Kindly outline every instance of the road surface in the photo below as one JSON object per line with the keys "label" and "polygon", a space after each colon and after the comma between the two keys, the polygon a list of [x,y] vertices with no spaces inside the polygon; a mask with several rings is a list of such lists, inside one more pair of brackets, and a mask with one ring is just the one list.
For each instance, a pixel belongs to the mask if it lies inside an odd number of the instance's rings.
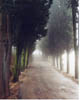
{"label": "road surface", "polygon": [[36,63],[33,63],[32,66],[31,66],[23,72],[21,76],[20,75],[21,81],[20,79],[21,83],[19,93],[19,98],[26,99],[73,99],[77,100],[78,98],[78,84],[73,81],[70,79],[66,77],[54,69],[53,66],[52,67],[49,63],[41,61],[36,61]]}

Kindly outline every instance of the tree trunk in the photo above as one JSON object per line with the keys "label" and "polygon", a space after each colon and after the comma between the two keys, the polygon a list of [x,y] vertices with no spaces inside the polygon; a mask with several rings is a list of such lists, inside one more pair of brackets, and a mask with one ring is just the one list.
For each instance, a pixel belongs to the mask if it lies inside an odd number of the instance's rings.
{"label": "tree trunk", "polygon": [[[3,76],[3,70],[2,72],[3,68],[3,52],[4,48],[2,42],[2,30],[1,32],[2,28],[1,30],[2,26],[2,13],[0,11],[0,98],[3,98],[4,96],[4,87],[3,82],[3,78],[2,74]],[[1,0],[0,1],[0,7],[2,3]]]}
{"label": "tree trunk", "polygon": [[25,68],[25,64],[26,56],[26,48],[24,48],[24,53],[23,64],[23,68]]}
{"label": "tree trunk", "polygon": [[57,61],[57,69],[59,65],[58,64],[58,56],[56,57]]}
{"label": "tree trunk", "polygon": [[[9,96],[9,74],[10,66],[10,62],[11,58],[10,60],[11,56],[11,45],[8,43],[11,43],[10,38],[9,34],[10,35],[9,29],[10,31],[9,22],[9,15],[8,15],[4,12],[0,12],[0,98],[2,98],[6,96]],[[3,0],[0,0],[0,7],[3,2],[4,4]]]}
{"label": "tree trunk", "polygon": [[75,78],[78,79],[79,77],[79,66],[78,64],[79,60],[78,62],[79,58],[79,53],[76,47],[75,54]]}
{"label": "tree trunk", "polygon": [[28,51],[27,60],[27,66],[28,68],[29,60],[29,49],[28,47]]}
{"label": "tree trunk", "polygon": [[19,76],[20,72],[21,59],[21,55],[19,53],[19,48],[17,48],[16,55],[17,56],[15,68],[14,73],[13,80],[14,82],[18,81]]}
{"label": "tree trunk", "polygon": [[69,65],[69,50],[67,50],[67,73],[71,72],[70,71],[69,68],[70,70]]}
{"label": "tree trunk", "polygon": [[8,27],[7,20],[7,15],[4,13],[1,14],[3,15],[0,15],[1,18],[2,16],[1,20],[2,18],[0,25],[1,29],[0,30],[0,45],[1,53],[0,51],[1,55],[0,53],[1,60],[0,58],[1,65],[0,63],[1,71],[1,73],[0,78],[2,82],[1,82],[3,85],[0,84],[0,86],[3,88],[0,88],[1,89],[0,93],[1,92],[0,94],[5,97],[5,96],[9,96],[9,70],[10,68],[9,61],[10,63],[9,58],[10,55],[9,54],[10,50],[9,45],[9,31],[7,34],[7,25]]}
{"label": "tree trunk", "polygon": [[19,55],[18,67],[17,65],[18,69],[18,77],[19,77],[21,70],[21,55]]}
{"label": "tree trunk", "polygon": [[4,81],[3,74],[3,58],[4,48],[2,42],[1,44],[1,39],[0,41],[0,98],[3,98],[5,95],[4,86],[4,82],[3,79]]}
{"label": "tree trunk", "polygon": [[76,5],[72,5],[72,10],[73,22],[73,27],[74,39],[74,46],[75,58],[75,78],[77,78],[78,80],[79,76],[79,68],[77,67],[79,67],[78,63],[79,57],[78,58],[79,52],[79,47],[77,45],[77,39],[76,35],[77,37],[76,28],[76,13],[77,7],[74,6]]}
{"label": "tree trunk", "polygon": [[3,58],[4,56],[3,61],[3,75],[4,79],[3,77],[4,81],[4,84],[5,96],[9,96],[9,68],[10,68],[8,63],[9,57],[7,54],[9,52],[6,51],[6,47],[4,47],[4,53]]}
{"label": "tree trunk", "polygon": [[53,57],[53,65],[55,68],[55,57]]}
{"label": "tree trunk", "polygon": [[[11,55],[11,40],[10,33],[9,29],[10,31],[9,26],[9,15],[3,14],[3,25],[4,29],[3,27],[4,31],[3,29],[3,34],[4,48],[4,53],[3,58],[4,56],[3,63],[3,73],[5,85],[4,88],[5,86],[5,96],[9,96],[9,83],[10,75],[9,77],[10,73],[10,69]],[[6,33],[6,34],[5,35],[5,33]]]}
{"label": "tree trunk", "polygon": [[62,59],[62,55],[60,55],[60,70],[62,71],[63,70]]}
{"label": "tree trunk", "polygon": [[12,50],[12,46],[9,42],[9,46],[8,55],[7,60],[8,58],[8,62],[9,72],[8,70],[9,74],[9,78],[10,80],[10,75],[11,71],[10,68],[11,62]]}
{"label": "tree trunk", "polygon": [[59,57],[59,71],[60,69],[60,55]]}
{"label": "tree trunk", "polygon": [[5,96],[8,96],[9,94],[9,70],[8,59],[9,61],[8,53],[7,49],[9,49],[5,46],[5,42],[4,44],[3,42],[1,48],[3,49],[2,56],[2,66],[1,64],[2,68],[2,76],[3,82],[4,92]]}

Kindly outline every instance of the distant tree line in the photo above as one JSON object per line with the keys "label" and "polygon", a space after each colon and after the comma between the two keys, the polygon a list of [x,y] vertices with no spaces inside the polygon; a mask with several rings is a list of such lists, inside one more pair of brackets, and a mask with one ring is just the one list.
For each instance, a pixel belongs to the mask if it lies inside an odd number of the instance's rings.
{"label": "distant tree line", "polygon": [[[60,60],[60,66],[61,70],[63,70],[62,61],[62,55],[66,50],[67,54],[67,73],[71,72],[69,70],[69,54],[71,49],[74,49],[75,55],[75,78],[78,78],[79,74],[78,73],[79,69],[78,68],[79,65],[78,64],[79,56],[78,58],[79,52],[79,32],[78,34],[76,30],[79,30],[76,27],[78,23],[78,7],[77,9],[78,5],[78,0],[53,0],[53,3],[50,10],[51,14],[50,15],[48,26],[48,32],[46,37],[42,39],[41,43],[40,44],[39,43],[40,47],[45,55],[49,55],[52,56],[53,54],[53,60],[55,65],[55,59],[57,59],[57,63],[57,67],[59,67],[59,63],[58,63],[59,61],[58,60]],[[77,37],[78,35],[78,39]],[[78,44],[77,42],[78,40]]]}

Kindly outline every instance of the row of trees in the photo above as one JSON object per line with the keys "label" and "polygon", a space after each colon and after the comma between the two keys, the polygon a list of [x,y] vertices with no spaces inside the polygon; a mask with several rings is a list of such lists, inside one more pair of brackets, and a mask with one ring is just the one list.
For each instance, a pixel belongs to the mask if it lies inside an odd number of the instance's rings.
{"label": "row of trees", "polygon": [[69,53],[71,49],[74,49],[75,53],[75,78],[78,78],[78,46],[80,45],[77,45],[77,37],[76,37],[78,33],[77,34],[76,29],[77,11],[78,1],[74,0],[54,0],[52,5],[51,10],[50,8],[51,13],[48,26],[49,30],[48,28],[48,33],[46,37],[42,39],[41,44],[40,42],[40,46],[42,50],[45,54],[46,55],[50,55],[51,57],[53,53],[54,60],[54,62],[56,58],[57,60],[57,66],[59,66],[58,63],[58,59],[60,59],[60,62],[61,70],[63,70],[62,63],[62,55],[66,50],[67,54],[67,73],[69,73]]}
{"label": "row of trees", "polygon": [[[17,51],[16,52],[16,64],[14,72],[14,81],[17,81],[19,77],[21,69],[21,58],[23,53],[24,62],[23,66],[25,66],[25,63],[26,61],[28,65],[28,62],[29,54],[31,54],[35,46],[35,44],[36,40],[41,38],[42,37],[46,35],[47,30],[46,27],[45,29],[49,14],[49,9],[52,2],[52,0],[34,0],[36,1],[30,0],[0,0],[0,98],[2,98],[9,95],[9,86],[10,72],[11,52],[12,46],[16,47]],[[26,56],[24,55],[27,55],[27,61],[25,60]]]}

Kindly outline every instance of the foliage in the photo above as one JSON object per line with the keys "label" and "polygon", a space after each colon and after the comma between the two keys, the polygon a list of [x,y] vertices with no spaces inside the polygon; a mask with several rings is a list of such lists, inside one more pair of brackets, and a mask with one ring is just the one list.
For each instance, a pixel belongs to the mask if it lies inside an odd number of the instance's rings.
{"label": "foliage", "polygon": [[[10,15],[9,18],[10,16],[10,21],[11,35],[12,39],[11,40],[12,45],[16,46],[17,48],[17,54],[16,52],[17,57],[16,68],[17,66],[16,70],[16,74],[18,74],[19,76],[20,70],[20,63],[23,63],[21,59],[24,59],[25,62],[26,56],[25,59],[22,55],[22,52],[27,48],[28,48],[28,57],[29,55],[29,53],[33,53],[31,52],[33,51],[35,47],[35,43],[37,39],[39,39],[44,36],[46,35],[47,29],[46,27],[48,18],[49,16],[49,9],[52,2],[52,0],[34,0],[36,1],[32,0],[13,0],[15,1],[11,0],[14,2],[5,1],[9,4],[12,5],[12,10],[11,8],[7,6],[7,12],[8,10]],[[29,57],[27,58],[27,62],[28,60]]]}
{"label": "foliage", "polygon": [[43,42],[41,46],[46,52],[47,54],[48,52],[51,56],[51,54],[55,55],[59,54],[58,55],[63,53],[65,51],[63,50],[71,49],[72,47],[72,41],[73,37],[72,30],[72,18],[71,9],[69,8],[67,8],[67,1],[65,0],[54,0],[54,1],[50,10],[52,12],[50,16],[48,27],[49,28],[48,31],[48,35],[44,41],[43,40],[44,44]]}

